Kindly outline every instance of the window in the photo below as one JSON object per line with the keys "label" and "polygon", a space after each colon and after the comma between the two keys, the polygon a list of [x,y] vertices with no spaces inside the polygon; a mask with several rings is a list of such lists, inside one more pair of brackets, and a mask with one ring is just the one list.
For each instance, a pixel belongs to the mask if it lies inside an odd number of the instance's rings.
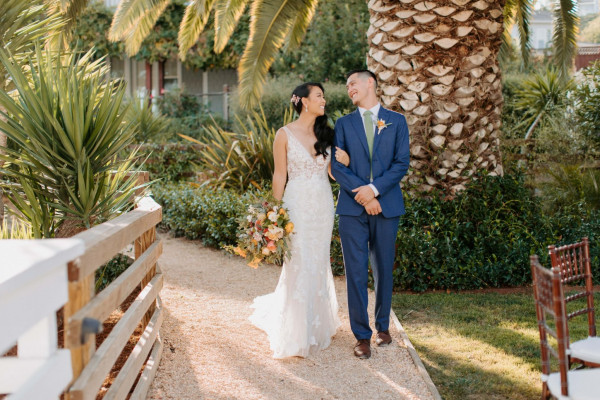
{"label": "window", "polygon": [[177,59],[169,59],[164,62],[163,71],[164,76],[163,77],[163,90],[167,91],[171,89],[179,88],[178,73],[178,63]]}
{"label": "window", "polygon": [[125,61],[121,59],[115,57],[111,57],[110,60],[110,77],[114,79],[115,78],[124,78],[125,73],[124,64],[125,66]]}

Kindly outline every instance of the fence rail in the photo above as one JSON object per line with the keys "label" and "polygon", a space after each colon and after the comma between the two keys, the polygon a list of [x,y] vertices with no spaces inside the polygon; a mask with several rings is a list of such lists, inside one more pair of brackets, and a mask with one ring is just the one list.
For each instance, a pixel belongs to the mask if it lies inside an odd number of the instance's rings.
{"label": "fence rail", "polygon": [[[65,309],[65,347],[71,349],[73,369],[75,380],[67,392],[70,400],[80,400],[95,399],[105,380],[140,323],[143,330],[141,338],[128,356],[127,360],[105,395],[103,399],[126,399],[142,367],[146,365],[144,371],[146,379],[140,379],[134,391],[139,398],[144,398],[157,368],[162,348],[158,332],[164,319],[159,294],[163,284],[163,277],[157,267],[156,262],[162,252],[162,243],[156,238],[155,227],[162,219],[162,208],[147,196],[141,200],[135,210],[74,236],[85,243],[85,252],[77,261],[69,264],[70,307]],[[92,284],[95,271],[130,243],[135,243],[135,260],[132,265],[107,287],[95,296]],[[86,321],[92,320],[105,321],[139,285],[141,290],[133,302],[98,348],[94,348],[94,335],[85,331]]]}
{"label": "fence rail", "polygon": [[[116,377],[104,395],[103,399],[126,399],[144,399],[155,374],[162,352],[159,330],[164,317],[159,295],[163,285],[163,276],[157,263],[162,251],[162,243],[156,236],[156,225],[162,220],[162,208],[149,197],[143,197],[134,210],[79,234],[70,239],[10,240],[0,241],[0,249],[5,267],[0,268],[0,314],[3,324],[0,334],[0,356],[18,343],[18,357],[0,357],[0,394],[11,393],[10,399],[58,398],[62,391],[66,400],[84,400],[96,398],[105,380],[129,342],[137,327],[141,325],[142,334]],[[99,293],[95,293],[95,272],[130,244],[134,244],[135,260],[122,274]],[[139,293],[96,350],[95,346],[97,328],[139,288]],[[57,330],[56,313],[64,305],[64,349],[57,349]]]}
{"label": "fence rail", "polygon": [[11,395],[7,398],[12,400],[23,399],[27,400],[57,398],[70,382],[72,377],[70,351],[57,348],[57,329],[56,312],[68,302],[67,271],[67,263],[83,254],[85,246],[81,240],[73,239],[55,239],[51,240],[0,240],[0,252],[3,262],[0,271],[0,315],[2,319],[2,329],[0,329],[0,356],[18,344],[18,355],[12,356],[0,357],[0,393]]}

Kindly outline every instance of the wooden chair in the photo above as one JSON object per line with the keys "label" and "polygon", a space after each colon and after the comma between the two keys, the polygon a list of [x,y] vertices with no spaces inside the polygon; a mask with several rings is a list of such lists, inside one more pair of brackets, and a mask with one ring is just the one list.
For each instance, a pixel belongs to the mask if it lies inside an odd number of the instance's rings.
{"label": "wooden chair", "polygon": [[[582,400],[598,399],[598,382],[600,382],[600,369],[593,368],[589,369],[569,370],[569,362],[567,354],[568,344],[566,333],[566,320],[562,287],[559,274],[543,267],[539,264],[538,257],[534,255],[530,257],[536,310],[540,337],[542,368],[542,380],[543,384],[542,399],[548,399],[551,395],[559,399]],[[559,371],[551,373],[550,355],[557,357],[559,364]],[[557,341],[557,350],[548,343],[548,336],[554,337]],[[546,318],[549,314],[554,320],[554,330],[549,326]]]}
{"label": "wooden chair", "polygon": [[[591,367],[600,367],[600,337],[597,336],[596,329],[592,277],[589,253],[589,243],[588,238],[583,238],[581,242],[558,247],[548,246],[553,271],[559,275],[560,281],[563,286],[563,294],[566,287],[579,290],[569,291],[569,295],[564,298],[565,306],[566,322],[567,353],[569,357],[569,365],[576,363]],[[570,343],[569,326],[569,320],[580,315],[587,315],[588,329],[588,338]],[[567,304],[581,298],[587,299],[585,307],[567,313]]]}

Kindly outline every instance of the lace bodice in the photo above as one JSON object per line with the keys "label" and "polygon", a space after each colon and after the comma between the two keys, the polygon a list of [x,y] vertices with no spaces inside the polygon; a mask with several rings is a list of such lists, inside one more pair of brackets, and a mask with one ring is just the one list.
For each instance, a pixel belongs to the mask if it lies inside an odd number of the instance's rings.
{"label": "lace bodice", "polygon": [[315,158],[308,151],[287,127],[283,127],[288,139],[287,152],[287,171],[289,179],[290,180],[298,178],[311,178],[319,176],[327,178],[328,165],[330,161],[330,149],[327,150],[327,158],[320,155]]}

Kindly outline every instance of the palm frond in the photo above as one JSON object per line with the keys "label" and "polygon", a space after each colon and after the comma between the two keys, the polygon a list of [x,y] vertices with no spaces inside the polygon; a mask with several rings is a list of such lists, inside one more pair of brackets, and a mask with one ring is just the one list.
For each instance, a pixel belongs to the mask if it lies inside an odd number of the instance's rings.
{"label": "palm frond", "polygon": [[530,23],[533,7],[533,0],[516,0],[516,14],[515,19],[519,34],[520,46],[522,61],[524,66],[529,67],[531,50],[530,39]]}
{"label": "palm frond", "polygon": [[194,45],[207,22],[215,0],[193,0],[187,7],[182,21],[180,27],[178,36],[179,50],[179,55],[182,60],[185,60],[186,54],[190,48]]}
{"label": "palm frond", "polygon": [[305,0],[305,7],[303,7],[297,15],[294,23],[286,42],[286,51],[299,47],[304,36],[311,22],[319,0]]}
{"label": "palm frond", "polygon": [[521,53],[522,67],[528,67],[530,63],[531,46],[530,43],[530,22],[533,6],[533,0],[507,0],[503,9],[504,27],[499,56],[501,60],[506,61],[510,58],[510,54],[512,53],[513,43],[511,32],[516,23],[519,35],[519,45]]}
{"label": "palm frond", "polygon": [[239,65],[239,90],[241,106],[245,108],[250,108],[257,104],[261,94],[266,75],[278,50],[282,47],[286,37],[296,20],[296,16],[307,6],[307,2],[302,0],[255,0],[252,7],[249,39]]}
{"label": "palm frond", "polygon": [[[78,16],[84,11],[90,0],[44,0],[46,7],[47,15],[50,17],[60,17],[64,18],[65,22],[63,29],[63,34],[62,41],[64,44],[68,43],[72,30],[75,26]],[[58,45],[58,43],[55,39],[56,44]]]}
{"label": "palm frond", "polygon": [[110,40],[115,41],[124,40],[127,53],[131,56],[138,52],[142,42],[149,33],[160,16],[171,0],[122,0],[119,4],[115,13],[108,36]]}
{"label": "palm frond", "polygon": [[215,32],[214,49],[215,53],[220,53],[225,47],[235,29],[236,25],[244,11],[247,5],[249,0],[219,0],[215,5]]}
{"label": "palm frond", "polygon": [[555,61],[559,69],[562,79],[568,78],[572,65],[576,50],[576,44],[579,21],[575,7],[575,2],[572,0],[560,0],[560,4],[555,4],[554,13],[554,24],[553,45]]}

